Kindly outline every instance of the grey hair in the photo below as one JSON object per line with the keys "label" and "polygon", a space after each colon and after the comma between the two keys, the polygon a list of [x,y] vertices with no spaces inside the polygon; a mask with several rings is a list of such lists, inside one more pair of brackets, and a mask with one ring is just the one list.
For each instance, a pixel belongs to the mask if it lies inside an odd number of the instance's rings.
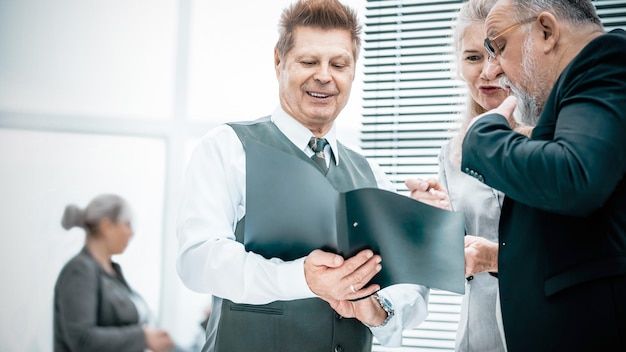
{"label": "grey hair", "polygon": [[574,25],[593,24],[602,27],[601,21],[591,0],[512,0],[513,8],[513,16],[518,21],[522,21],[530,15],[537,15],[542,12],[550,12],[558,19],[567,21]]}
{"label": "grey hair", "polygon": [[79,227],[85,229],[89,234],[95,231],[101,220],[107,218],[114,222],[127,221],[131,221],[131,210],[128,202],[118,195],[112,194],[104,194],[96,197],[83,209],[74,204],[67,205],[62,216],[61,224],[64,229],[68,230],[74,227]]}
{"label": "grey hair", "polygon": [[454,26],[453,39],[455,51],[458,57],[460,55],[462,40],[468,27],[475,24],[481,24],[485,21],[490,10],[498,0],[470,0],[462,5],[457,15],[457,19]]}
{"label": "grey hair", "polygon": [[[471,26],[477,24],[484,24],[485,21],[491,9],[498,0],[469,0],[462,5],[457,15],[457,19],[453,29],[453,42],[457,69],[460,67],[462,55],[462,45],[466,30]],[[451,147],[453,155],[453,159],[457,161],[461,161],[461,144],[464,138],[466,129],[471,119],[487,111],[475,101],[468,92],[463,115],[457,134],[451,139]]]}
{"label": "grey hair", "polygon": [[[462,52],[462,43],[467,29],[474,24],[484,24],[485,21],[491,9],[498,0],[470,0],[462,5],[457,15],[457,19],[454,27],[453,38],[456,60],[456,68],[460,67]],[[468,95],[468,101],[466,111],[470,119],[484,112],[484,109]]]}

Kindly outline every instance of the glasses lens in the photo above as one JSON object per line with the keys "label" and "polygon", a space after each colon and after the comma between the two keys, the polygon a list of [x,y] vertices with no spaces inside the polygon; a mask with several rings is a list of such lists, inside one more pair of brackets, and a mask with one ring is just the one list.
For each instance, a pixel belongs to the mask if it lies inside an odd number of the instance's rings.
{"label": "glasses lens", "polygon": [[484,47],[487,52],[491,58],[495,58],[496,56],[495,50],[489,38],[486,38],[484,42]]}

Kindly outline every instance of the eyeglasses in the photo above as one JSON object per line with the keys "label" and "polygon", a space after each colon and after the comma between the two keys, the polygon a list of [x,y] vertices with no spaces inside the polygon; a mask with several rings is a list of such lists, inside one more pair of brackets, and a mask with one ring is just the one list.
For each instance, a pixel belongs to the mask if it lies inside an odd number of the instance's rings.
{"label": "eyeglasses", "polygon": [[488,59],[495,58],[501,54],[499,46],[494,42],[500,37],[510,31],[524,24],[534,21],[537,17],[531,17],[519,22],[514,24],[506,28],[498,33],[494,36],[490,38],[489,37],[484,40],[484,47],[488,54]]}

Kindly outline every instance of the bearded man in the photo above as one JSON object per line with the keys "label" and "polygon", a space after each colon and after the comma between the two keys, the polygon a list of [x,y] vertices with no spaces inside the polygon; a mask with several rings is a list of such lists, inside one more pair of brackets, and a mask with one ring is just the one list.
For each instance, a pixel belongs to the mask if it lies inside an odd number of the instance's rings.
{"label": "bearded man", "polygon": [[[498,261],[500,296],[504,328],[508,351],[626,351],[626,32],[620,29],[605,33],[590,0],[499,0],[487,17],[485,47],[491,57],[487,75],[490,80],[500,77],[502,83],[510,87],[516,96],[507,98],[500,107],[476,118],[468,128],[462,151],[462,170],[506,194],[501,216]],[[520,117],[539,118],[535,121],[520,121],[526,124],[537,124],[530,137],[514,132],[506,123],[517,103]]]}

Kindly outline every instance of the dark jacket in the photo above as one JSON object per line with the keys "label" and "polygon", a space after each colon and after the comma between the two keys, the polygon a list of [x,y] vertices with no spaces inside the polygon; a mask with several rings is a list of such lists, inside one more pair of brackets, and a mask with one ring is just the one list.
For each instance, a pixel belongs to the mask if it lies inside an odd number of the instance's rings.
{"label": "dark jacket", "polygon": [[626,33],[620,29],[593,39],[563,71],[554,86],[530,139],[511,131],[504,117],[494,114],[481,118],[469,129],[463,144],[462,170],[506,194],[500,222],[499,279],[503,321],[508,351],[591,351],[626,350]]}
{"label": "dark jacket", "polygon": [[145,336],[139,322],[138,312],[131,298],[131,291],[122,274],[119,264],[113,263],[114,270],[118,273],[116,277],[109,275],[96,261],[84,247],[80,253],[71,259],[63,268],[56,282],[54,298],[54,352],[82,351],[97,352],[123,351],[142,352],[146,346]]}

